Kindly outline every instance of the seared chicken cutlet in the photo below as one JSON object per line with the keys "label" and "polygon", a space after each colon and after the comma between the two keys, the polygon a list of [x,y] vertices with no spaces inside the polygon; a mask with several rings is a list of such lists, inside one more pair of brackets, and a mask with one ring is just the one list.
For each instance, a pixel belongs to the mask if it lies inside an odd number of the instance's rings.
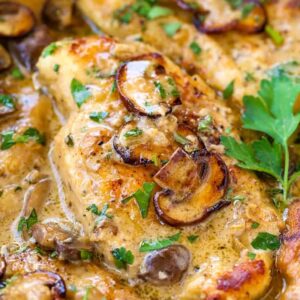
{"label": "seared chicken cutlet", "polygon": [[[149,46],[139,43],[121,44],[111,38],[92,37],[56,42],[53,54],[40,58],[38,65],[39,80],[55,98],[58,107],[68,120],[55,139],[53,147],[53,158],[63,183],[66,202],[84,228],[85,235],[92,245],[94,254],[102,264],[135,286],[141,299],[152,297],[166,299],[256,299],[266,291],[270,283],[273,260],[272,251],[255,249],[251,244],[262,231],[276,236],[279,231],[280,221],[264,191],[265,187],[255,176],[234,166],[234,161],[224,156],[223,147],[219,145],[219,138],[224,129],[232,125],[231,112],[203,82],[199,77],[190,77],[165,57]],[[53,66],[60,63],[59,72],[53,72]],[[251,225],[259,222],[259,227]]]}

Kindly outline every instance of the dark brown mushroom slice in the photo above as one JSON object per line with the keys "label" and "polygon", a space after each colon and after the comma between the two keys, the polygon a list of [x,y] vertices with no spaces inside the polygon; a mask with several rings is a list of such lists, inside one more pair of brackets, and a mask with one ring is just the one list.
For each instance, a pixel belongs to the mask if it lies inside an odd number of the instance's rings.
{"label": "dark brown mushroom slice", "polygon": [[35,24],[35,18],[33,12],[26,6],[19,3],[11,2],[0,2],[0,20],[1,18],[0,27],[0,36],[7,37],[19,37],[24,35],[30,32],[33,28]]}
{"label": "dark brown mushroom slice", "polygon": [[234,30],[246,33],[256,33],[262,31],[267,21],[267,15],[264,6],[257,0],[244,0],[241,6],[241,10],[245,5],[249,5],[250,9],[247,15],[243,16],[241,11],[240,15],[233,18],[225,19],[216,18],[214,21],[211,17],[212,12],[205,9],[199,4],[194,1],[189,1],[177,0],[177,5],[185,10],[194,11],[194,24],[201,32],[213,34],[226,32]]}
{"label": "dark brown mushroom slice", "polygon": [[47,299],[57,300],[66,299],[66,292],[67,292],[65,283],[62,277],[56,273],[48,271],[39,270],[34,272],[28,273],[22,276],[20,275],[13,283],[6,287],[0,298],[1,300],[20,299],[31,299],[31,296],[33,296],[37,299],[44,299],[44,297],[48,297]]}
{"label": "dark brown mushroom slice", "polygon": [[[206,219],[209,215],[225,206],[231,203],[223,199],[228,186],[228,170],[225,163],[217,154],[207,153],[198,157],[197,164],[190,156],[181,154],[179,161],[176,152],[169,162],[154,177],[155,182],[165,189],[156,193],[154,197],[154,202],[155,210],[160,220],[172,226],[184,226],[196,224]],[[186,169],[181,171],[177,164]],[[183,184],[188,184],[187,188]],[[179,184],[182,189],[178,188]]]}
{"label": "dark brown mushroom slice", "polygon": [[81,251],[83,250],[92,251],[91,246],[78,240],[76,236],[71,232],[64,229],[59,225],[54,223],[49,223],[45,224],[39,223],[32,226],[32,235],[35,239],[37,243],[42,249],[47,250],[55,250],[59,259],[63,260],[74,261],[81,260]]}
{"label": "dark brown mushroom slice", "polygon": [[189,251],[187,248],[181,245],[173,245],[166,248],[159,250],[154,251],[149,253],[145,258],[142,266],[140,272],[139,276],[149,283],[156,285],[168,285],[178,283],[183,277],[189,266],[190,260],[191,259]]}
{"label": "dark brown mushroom slice", "polygon": [[72,21],[72,17],[74,8],[74,0],[47,0],[44,6],[42,13],[43,18],[47,24],[48,24],[57,28],[63,29],[71,25]]}
{"label": "dark brown mushroom slice", "polygon": [[45,47],[50,44],[53,40],[48,29],[45,25],[38,25],[34,30],[34,31],[24,38],[13,41],[10,44],[10,48],[11,50],[22,65],[29,71],[33,71],[40,55]]}
{"label": "dark brown mushroom slice", "polygon": [[9,68],[11,66],[12,62],[11,57],[5,48],[0,44],[0,72],[5,70]]}
{"label": "dark brown mushroom slice", "polygon": [[118,91],[119,91],[121,98],[128,110],[137,114],[145,116],[154,117],[164,116],[172,111],[172,106],[181,104],[180,95],[175,78],[176,78],[175,74],[168,72],[164,58],[159,53],[151,53],[149,54],[141,55],[126,62],[119,67],[116,77]]}

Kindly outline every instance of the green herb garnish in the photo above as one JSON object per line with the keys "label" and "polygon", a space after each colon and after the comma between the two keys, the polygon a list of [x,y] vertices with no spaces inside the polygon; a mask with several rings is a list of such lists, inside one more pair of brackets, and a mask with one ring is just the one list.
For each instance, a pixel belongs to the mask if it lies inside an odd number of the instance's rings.
{"label": "green herb garnish", "polygon": [[160,96],[162,99],[166,99],[167,96],[166,91],[163,86],[159,81],[155,81],[154,84],[157,89],[158,89]]}
{"label": "green herb garnish", "polygon": [[243,100],[245,107],[245,112],[242,119],[244,128],[258,131],[264,133],[273,139],[272,144],[266,137],[248,144],[241,142],[237,142],[233,137],[221,137],[221,140],[226,149],[226,154],[238,160],[238,167],[266,173],[277,179],[282,186],[283,192],[282,200],[285,205],[288,203],[289,190],[291,185],[299,176],[300,172],[289,175],[290,156],[288,146],[288,140],[296,130],[300,121],[300,114],[293,114],[293,108],[300,91],[300,84],[286,76],[278,76],[268,80],[262,80],[258,96],[245,96]]}
{"label": "green herb garnish", "polygon": [[92,212],[94,214],[98,216],[98,218],[96,220],[97,225],[99,223],[103,220],[107,218],[110,219],[114,218],[113,217],[112,215],[107,213],[108,209],[109,209],[109,205],[107,204],[104,205],[102,209],[103,210],[99,210],[97,206],[94,203],[87,208],[87,210]]}
{"label": "green herb garnish", "polygon": [[254,249],[263,250],[275,250],[279,249],[280,245],[280,241],[278,237],[275,235],[271,234],[267,232],[259,232],[257,236],[252,242],[251,244]]}
{"label": "green herb garnish", "polygon": [[261,225],[257,222],[253,222],[251,225],[252,230],[253,229],[256,229]]}
{"label": "green herb garnish", "polygon": [[142,217],[142,218],[146,218],[148,214],[149,205],[152,193],[155,187],[155,183],[144,182],[143,185],[143,189],[138,189],[136,192],[122,200],[122,203],[125,204],[129,202],[130,200],[134,198],[136,201],[140,210]]}
{"label": "green herb garnish", "polygon": [[18,230],[19,232],[23,230],[24,226],[26,230],[29,230],[32,226],[38,222],[38,217],[35,209],[33,209],[28,217],[29,218],[21,217],[18,224]]}
{"label": "green herb garnish", "polygon": [[91,93],[81,82],[74,78],[73,77],[70,87],[72,96],[78,107],[80,108],[86,101],[91,95]]}
{"label": "green herb garnish", "polygon": [[42,53],[42,57],[45,58],[53,54],[54,54],[54,53],[58,48],[58,46],[54,43],[52,43],[45,48],[44,49]]}
{"label": "green herb garnish", "polygon": [[174,132],[174,135],[173,133],[175,141],[182,145],[186,145],[191,143],[191,141],[183,136],[176,132]]}
{"label": "green herb garnish", "polygon": [[242,18],[244,18],[248,17],[250,13],[251,13],[255,6],[255,4],[253,3],[247,3],[242,6],[242,10],[241,12]]}
{"label": "green herb garnish", "polygon": [[234,80],[230,82],[227,86],[223,92],[223,98],[227,100],[227,99],[231,98],[234,92]]}
{"label": "green herb garnish", "polygon": [[247,255],[248,256],[250,260],[254,260],[256,258],[256,254],[252,252],[248,252]]}
{"label": "green herb garnish", "polygon": [[169,22],[171,23],[167,23],[163,25],[163,28],[167,36],[172,37],[181,29],[182,25],[180,22]]}
{"label": "green herb garnish", "polygon": [[80,258],[83,260],[91,260],[93,257],[93,253],[90,251],[85,249],[81,249],[80,252]]}
{"label": "green herb garnish", "polygon": [[189,235],[187,238],[190,243],[192,243],[196,242],[199,237],[198,235]]}
{"label": "green herb garnish", "polygon": [[173,244],[179,240],[181,234],[179,231],[178,233],[172,236],[170,236],[165,239],[161,239],[154,241],[148,241],[146,240],[142,241],[142,242],[139,249],[140,252],[148,252],[165,248]]}
{"label": "green herb garnish", "polygon": [[107,112],[92,112],[91,114],[90,112],[89,118],[94,121],[98,123],[104,122],[102,121],[109,116],[109,113]]}
{"label": "green herb garnish", "polygon": [[174,13],[173,12],[171,9],[165,7],[157,6],[153,6],[149,11],[147,15],[147,18],[151,20],[156,19],[162,17],[168,16]]}
{"label": "green herb garnish", "polygon": [[58,73],[59,72],[60,66],[59,64],[55,64],[53,67],[53,71],[56,73]]}
{"label": "green herb garnish", "polygon": [[140,129],[136,127],[136,128],[130,130],[125,133],[124,136],[126,138],[135,137],[139,136],[143,134],[143,131]]}
{"label": "green herb garnish", "polygon": [[11,76],[15,79],[21,80],[24,79],[24,75],[23,74],[18,67],[14,67],[16,68],[13,68],[11,72]]}
{"label": "green herb garnish", "polygon": [[212,117],[209,115],[206,116],[202,119],[199,121],[198,126],[198,130],[203,132],[204,130],[204,132],[209,130],[212,124]]}
{"label": "green herb garnish", "polygon": [[195,55],[199,55],[202,51],[202,49],[196,41],[194,41],[189,45],[191,46],[189,46],[191,50],[192,50]]}
{"label": "green herb garnish", "polygon": [[278,31],[269,25],[268,24],[265,28],[265,31],[270,38],[272,39],[273,43],[277,46],[281,46],[284,42],[284,38],[279,31]]}
{"label": "green herb garnish", "polygon": [[112,250],[112,254],[114,258],[115,264],[118,269],[126,269],[128,264],[130,265],[133,264],[134,260],[134,257],[131,251],[126,249],[125,247],[119,247],[121,248],[116,248]]}

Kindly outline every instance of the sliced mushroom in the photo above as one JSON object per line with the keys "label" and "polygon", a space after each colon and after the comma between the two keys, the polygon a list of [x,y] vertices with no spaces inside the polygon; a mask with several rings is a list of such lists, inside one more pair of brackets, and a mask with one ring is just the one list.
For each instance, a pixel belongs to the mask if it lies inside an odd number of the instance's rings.
{"label": "sliced mushroom", "polygon": [[7,69],[11,66],[12,62],[11,58],[9,54],[4,47],[0,44],[0,72]]}
{"label": "sliced mushroom", "polygon": [[57,28],[65,28],[72,24],[72,18],[74,2],[73,0],[47,0],[44,7],[42,12],[44,20],[49,24]]}
{"label": "sliced mushroom", "polygon": [[58,300],[66,298],[66,288],[65,283],[61,276],[55,273],[47,271],[37,271],[20,276],[9,285],[5,289],[3,293],[0,297],[1,300],[22,299],[34,300],[41,299],[45,299]]}
{"label": "sliced mushroom", "polygon": [[181,245],[173,245],[166,248],[149,253],[145,258],[142,266],[140,272],[140,277],[149,282],[155,285],[167,285],[174,284],[180,281],[187,270],[189,266],[190,260],[190,254],[187,248]]}
{"label": "sliced mushroom", "polygon": [[265,10],[262,4],[257,0],[244,0],[241,5],[241,7],[248,5],[249,7],[249,11],[247,15],[243,16],[239,10],[232,10],[229,6],[229,4],[223,3],[229,7],[223,10],[223,6],[220,6],[220,11],[215,14],[213,8],[209,8],[209,1],[208,3],[208,7],[204,5],[207,3],[198,3],[194,1],[176,0],[178,6],[183,9],[194,12],[194,23],[197,28],[202,32],[207,33],[220,33],[235,30],[247,33],[254,33],[259,32],[263,30],[267,20],[267,15]]}
{"label": "sliced mushroom", "polygon": [[154,53],[147,54],[137,57],[125,63],[118,69],[116,78],[117,82],[117,87],[123,101],[129,111],[142,115],[152,117],[156,117],[163,116],[171,112],[173,106],[181,103],[179,92],[175,79],[175,75],[170,74],[166,68],[166,63],[164,59],[160,54]]}
{"label": "sliced mushroom", "polygon": [[154,179],[157,184],[164,188],[162,191],[156,193],[154,197],[154,204],[157,215],[162,221],[172,226],[181,226],[197,224],[205,219],[212,213],[231,203],[222,199],[227,190],[228,182],[228,171],[226,166],[222,159],[217,154],[207,153],[201,156],[197,157],[197,164],[190,156],[185,155],[183,151],[177,150],[168,163],[155,175]]}
{"label": "sliced mushroom", "polygon": [[6,262],[3,256],[0,256],[0,279],[3,278],[4,275],[6,270]]}
{"label": "sliced mushroom", "polygon": [[14,41],[10,43],[10,48],[22,65],[29,71],[33,71],[35,67],[37,61],[43,49],[49,44],[53,41],[48,29],[45,25],[41,25],[36,27],[34,31],[23,39]]}
{"label": "sliced mushroom", "polygon": [[81,251],[84,250],[91,251],[91,247],[87,244],[79,241],[75,235],[71,232],[64,229],[59,225],[54,223],[50,223],[44,224],[39,223],[32,226],[32,235],[41,248],[45,250],[54,250],[57,252],[58,258],[62,260],[75,261],[81,259]]}
{"label": "sliced mushroom", "polygon": [[0,36],[9,37],[18,37],[22,36],[26,34],[32,30],[35,24],[35,18],[33,13],[28,7],[18,3],[12,2],[0,2],[0,17],[1,21],[0,24]]}

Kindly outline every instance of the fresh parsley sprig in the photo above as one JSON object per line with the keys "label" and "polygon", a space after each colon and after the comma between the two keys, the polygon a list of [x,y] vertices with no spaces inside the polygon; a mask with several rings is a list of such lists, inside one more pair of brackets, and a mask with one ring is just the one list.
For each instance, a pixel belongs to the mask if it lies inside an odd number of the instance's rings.
{"label": "fresh parsley sprig", "polygon": [[289,152],[288,143],[289,139],[297,129],[300,121],[300,113],[294,114],[293,109],[298,96],[300,93],[300,83],[294,78],[289,77],[284,74],[279,74],[278,76],[274,76],[269,80],[262,80],[259,91],[257,96],[245,96],[243,100],[245,108],[244,114],[242,118],[243,124],[243,128],[261,132],[272,138],[273,142],[269,142],[268,138],[264,137],[260,140],[247,144],[243,142],[238,142],[232,137],[223,136],[221,140],[226,150],[226,154],[238,160],[238,165],[242,168],[263,172],[269,174],[278,180],[283,190],[283,202],[286,206],[288,202],[289,190],[293,182],[300,176],[300,172],[289,175],[290,156]]}

